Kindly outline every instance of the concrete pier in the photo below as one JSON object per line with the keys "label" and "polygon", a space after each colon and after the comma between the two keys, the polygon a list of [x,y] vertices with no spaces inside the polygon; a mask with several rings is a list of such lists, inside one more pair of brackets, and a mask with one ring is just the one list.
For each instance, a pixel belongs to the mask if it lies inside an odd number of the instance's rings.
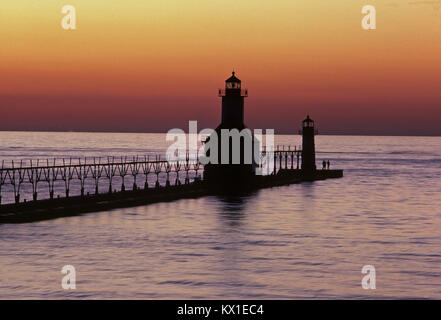
{"label": "concrete pier", "polygon": [[[222,99],[222,114],[221,123],[205,142],[205,157],[211,160],[211,154],[215,160],[202,165],[199,157],[192,159],[186,154],[185,160],[173,161],[163,160],[158,156],[151,160],[148,156],[116,159],[110,157],[103,161],[99,158],[87,159],[62,159],[62,161],[20,161],[5,165],[3,161],[0,170],[0,223],[13,223],[26,222],[119,208],[207,195],[231,193],[238,194],[242,191],[277,186],[305,181],[311,181],[343,177],[343,170],[329,170],[330,164],[327,160],[327,171],[323,160],[323,170],[317,170],[316,165],[315,136],[316,132],[315,122],[308,116],[302,122],[302,148],[277,146],[276,151],[269,143],[269,150],[260,151],[260,142],[246,127],[244,121],[244,100],[248,95],[248,91],[242,88],[242,81],[233,73],[225,82],[225,89],[219,89],[219,95]],[[236,148],[233,150],[232,136],[227,136],[225,146],[218,142],[213,151],[206,146],[212,141],[218,141],[224,131],[238,132]],[[2,189],[6,185],[9,189],[9,198],[14,199],[15,203],[2,205]],[[32,189],[32,201],[23,200],[22,188],[25,184]],[[55,198],[55,184],[62,182],[64,198]],[[42,184],[48,188],[49,199],[38,199]],[[80,195],[72,196],[72,180],[80,184]],[[94,195],[86,193],[86,181],[94,187]],[[256,154],[272,165],[265,166],[255,158]],[[98,193],[104,179],[108,193]],[[131,191],[125,186],[128,178],[134,183]],[[114,190],[116,178],[122,183],[118,191]],[[154,188],[148,185],[154,180]],[[233,152],[235,157],[239,161],[233,161]],[[267,175],[255,175],[262,173]]]}
{"label": "concrete pier", "polygon": [[[79,215],[90,212],[96,212],[118,208],[132,207],[137,206],[160,202],[172,201],[182,199],[199,197],[218,194],[218,190],[202,180],[197,180],[187,184],[160,186],[156,188],[131,190],[100,194],[58,198],[8,204],[0,206],[0,223],[23,223]],[[314,176],[305,176],[301,169],[281,168],[276,174],[264,176],[256,176],[254,180],[249,186],[248,190],[274,187],[296,183],[304,181],[321,180],[333,178],[339,178],[343,176],[343,170],[317,170]],[[235,192],[234,188],[229,191]]]}

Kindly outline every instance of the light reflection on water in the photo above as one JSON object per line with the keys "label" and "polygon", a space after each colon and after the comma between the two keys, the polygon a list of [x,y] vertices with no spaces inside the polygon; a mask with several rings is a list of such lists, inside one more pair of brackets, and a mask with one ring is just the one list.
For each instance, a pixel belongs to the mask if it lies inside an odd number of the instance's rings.
{"label": "light reflection on water", "polygon": [[[266,189],[238,197],[215,196],[115,210],[28,224],[0,226],[0,298],[222,298],[441,298],[441,236],[440,232],[441,138],[317,136],[318,163],[323,159],[331,159],[331,166],[345,168],[345,178]],[[0,156],[9,159],[35,155],[44,156],[128,154],[164,150],[166,142],[162,135],[136,134],[85,134],[8,133],[0,132]],[[61,267],[67,264],[75,265],[77,273],[77,290],[69,292],[61,289]],[[375,265],[377,273],[377,290],[368,291],[361,289],[361,267],[367,264]],[[278,143],[299,145],[299,136],[277,136]],[[68,137],[72,143],[66,147]]]}

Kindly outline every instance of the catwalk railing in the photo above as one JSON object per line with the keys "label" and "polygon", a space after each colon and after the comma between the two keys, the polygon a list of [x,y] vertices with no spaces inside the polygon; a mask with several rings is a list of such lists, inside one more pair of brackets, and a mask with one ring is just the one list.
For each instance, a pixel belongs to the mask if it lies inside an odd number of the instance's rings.
{"label": "catwalk railing", "polygon": [[[0,204],[42,199],[53,199],[54,197],[79,195],[83,196],[108,192],[127,191],[126,186],[132,186],[130,190],[139,190],[141,185],[144,189],[166,187],[173,185],[188,184],[198,180],[203,180],[203,165],[197,157],[191,158],[188,153],[183,161],[168,161],[158,156],[152,158],[147,156],[141,157],[121,157],[69,159],[23,160],[19,161],[1,162],[0,173]],[[300,164],[301,150],[296,148],[278,146],[273,152],[274,165],[272,170],[267,172],[263,170],[263,174],[275,174],[281,169],[298,169]],[[262,158],[269,155],[265,148],[261,154]],[[119,186],[118,190],[114,187]]]}

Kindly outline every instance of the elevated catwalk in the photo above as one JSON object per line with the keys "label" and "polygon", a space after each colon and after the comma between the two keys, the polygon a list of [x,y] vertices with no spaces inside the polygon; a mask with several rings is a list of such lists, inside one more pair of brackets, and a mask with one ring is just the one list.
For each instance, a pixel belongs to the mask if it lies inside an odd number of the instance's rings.
{"label": "elevated catwalk", "polygon": [[[131,207],[160,202],[199,197],[218,194],[221,191],[201,180],[197,179],[189,183],[182,184],[159,186],[154,188],[115,192],[102,194],[86,195],[33,201],[7,204],[0,206],[0,223],[22,223],[79,215],[90,212],[96,212],[118,208]],[[343,170],[317,170],[313,176],[309,175],[305,176],[302,170],[298,169],[282,168],[276,174],[265,176],[256,176],[254,181],[249,186],[248,190],[273,187],[307,181],[320,180],[343,177]],[[230,189],[231,192],[238,193],[238,190]]]}

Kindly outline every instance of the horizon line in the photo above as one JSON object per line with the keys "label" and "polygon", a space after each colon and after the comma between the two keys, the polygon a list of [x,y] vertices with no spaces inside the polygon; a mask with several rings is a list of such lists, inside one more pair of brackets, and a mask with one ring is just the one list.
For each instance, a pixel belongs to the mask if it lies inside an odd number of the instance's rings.
{"label": "horizon line", "polygon": [[[4,130],[0,129],[0,133],[3,132],[21,132],[25,133],[29,132],[42,133],[103,133],[126,134],[167,134],[167,132],[151,131],[152,132],[140,131],[88,131],[78,130],[80,131],[72,130],[67,131],[59,130]],[[359,134],[329,133],[319,133],[316,135],[329,136],[355,136],[378,137],[441,137],[441,135],[423,134],[410,135],[390,134]],[[301,134],[295,133],[275,133],[275,135],[282,135],[287,136],[291,135],[296,136]],[[185,134],[189,134],[186,131]]]}

